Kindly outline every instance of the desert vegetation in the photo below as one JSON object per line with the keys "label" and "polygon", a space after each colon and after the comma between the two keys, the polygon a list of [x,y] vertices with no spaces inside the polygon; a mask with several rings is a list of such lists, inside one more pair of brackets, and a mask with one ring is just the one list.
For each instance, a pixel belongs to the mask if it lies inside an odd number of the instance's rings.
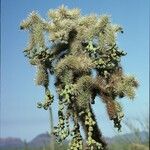
{"label": "desert vegetation", "polygon": [[[58,125],[54,127],[52,132],[58,142],[63,142],[69,137],[71,137],[70,143],[68,149],[71,150],[80,150],[87,149],[94,150],[101,149],[105,150],[108,149],[107,143],[104,138],[97,123],[95,115],[92,109],[91,105],[95,103],[95,97],[98,96],[105,104],[109,117],[114,123],[114,127],[120,130],[121,128],[121,121],[124,116],[119,99],[126,97],[133,100],[135,96],[135,90],[138,86],[138,83],[134,76],[128,75],[124,73],[120,63],[121,57],[127,54],[119,48],[117,44],[117,33],[123,33],[123,30],[121,26],[111,23],[109,16],[103,15],[99,16],[95,15],[81,15],[80,10],[78,9],[68,9],[67,7],[61,6],[60,8],[48,11],[48,16],[49,20],[46,20],[40,17],[36,12],[32,12],[27,18],[21,22],[20,28],[29,32],[29,43],[27,47],[24,51],[25,56],[29,59],[30,64],[36,66],[37,70],[36,81],[37,85],[42,85],[45,89],[45,96],[43,101],[37,103],[37,108],[43,108],[46,110],[50,107],[54,99],[54,97],[49,89],[49,76],[53,74],[56,78],[55,86],[59,99],[58,119],[59,117]],[[81,126],[83,127],[86,139],[84,140],[81,134]],[[57,149],[66,149],[56,145]],[[70,124],[71,119],[73,123],[73,128]],[[47,147],[43,147],[43,149],[51,149]],[[96,74],[94,78],[93,74],[94,71]]]}

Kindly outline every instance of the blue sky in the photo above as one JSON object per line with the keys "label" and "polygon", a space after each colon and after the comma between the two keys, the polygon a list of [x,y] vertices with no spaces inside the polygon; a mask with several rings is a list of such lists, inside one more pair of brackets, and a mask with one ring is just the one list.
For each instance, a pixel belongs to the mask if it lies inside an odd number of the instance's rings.
{"label": "blue sky", "polygon": [[[1,130],[0,137],[6,137],[11,136],[29,140],[36,136],[37,134],[49,131],[48,112],[36,108],[36,103],[42,99],[44,94],[43,88],[36,86],[34,82],[35,72],[35,68],[30,65],[22,52],[25,47],[28,40],[28,36],[27,33],[19,30],[19,24],[31,11],[36,10],[39,12],[42,17],[47,18],[47,10],[55,8],[63,4],[71,8],[77,7],[81,9],[82,14],[88,14],[92,13],[103,14],[107,14],[112,16],[112,22],[122,25],[124,29],[124,34],[119,35],[118,42],[119,46],[128,53],[127,56],[122,59],[122,65],[126,73],[135,75],[140,82],[140,86],[137,92],[136,99],[132,101],[125,99],[120,100],[124,107],[125,119],[143,118],[148,117],[149,101],[149,0],[114,0],[116,1],[108,0],[90,0],[86,1],[76,0],[28,0],[1,0],[1,107],[0,119]],[[94,107],[98,122],[102,131],[105,136],[112,136],[115,134],[112,122],[108,120],[104,106],[98,98]],[[57,123],[57,99],[55,99],[53,106],[54,119]],[[55,78],[51,78],[51,85],[50,87],[54,93],[53,83]],[[122,133],[126,133],[125,129]]]}

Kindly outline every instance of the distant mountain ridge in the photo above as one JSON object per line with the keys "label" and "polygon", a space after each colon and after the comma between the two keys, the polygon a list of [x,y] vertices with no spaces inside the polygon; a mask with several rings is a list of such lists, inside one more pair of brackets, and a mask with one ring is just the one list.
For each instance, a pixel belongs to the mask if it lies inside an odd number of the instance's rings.
{"label": "distant mountain ridge", "polygon": [[[3,150],[7,149],[11,150],[13,148],[23,148],[25,145],[26,143],[28,146],[29,147],[35,148],[39,147],[43,147],[44,145],[48,145],[50,142],[51,137],[50,136],[48,133],[43,133],[38,135],[29,142],[27,143],[21,140],[20,138],[15,138],[11,137],[7,138],[0,138],[0,149],[2,148]],[[130,140],[130,141],[134,139],[134,135],[136,134],[131,133],[127,133],[129,134],[120,135],[112,137],[113,138],[106,137],[106,141],[109,143],[112,143],[119,139],[126,139]],[[139,135],[142,141],[146,141],[144,140],[148,139],[150,138],[146,137],[150,135],[146,132],[144,131],[139,133],[141,135]]]}
{"label": "distant mountain ridge", "polygon": [[9,138],[0,138],[0,148],[10,147],[14,148],[17,147],[15,148],[20,148],[24,146],[24,142],[19,138],[7,137]]}
{"label": "distant mountain ridge", "polygon": [[38,135],[29,142],[28,145],[31,147],[42,147],[44,145],[48,145],[50,142],[50,138],[51,138],[49,134],[47,133],[42,133],[44,134],[40,134]]}

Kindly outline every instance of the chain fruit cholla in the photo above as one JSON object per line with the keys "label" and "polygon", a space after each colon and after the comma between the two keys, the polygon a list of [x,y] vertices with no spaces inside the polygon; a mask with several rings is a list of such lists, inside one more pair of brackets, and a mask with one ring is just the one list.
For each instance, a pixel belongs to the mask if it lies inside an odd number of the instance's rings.
{"label": "chain fruit cholla", "polygon": [[[94,102],[96,96],[99,96],[101,100],[105,103],[109,118],[114,121],[114,127],[121,129],[121,120],[124,115],[123,114],[122,109],[118,101],[119,98],[128,97],[129,99],[133,99],[135,95],[135,89],[139,85],[133,76],[125,75],[120,64],[121,57],[127,54],[118,48],[116,41],[117,33],[123,33],[122,28],[116,24],[112,24],[109,17],[106,15],[99,16],[93,15],[85,16],[81,15],[79,9],[69,9],[63,6],[60,7],[60,8],[48,11],[49,20],[47,21],[41,18],[36,12],[32,12],[27,19],[21,22],[20,28],[29,32],[30,39],[27,47],[24,51],[25,55],[29,60],[31,64],[37,66],[37,74],[36,81],[38,85],[42,85],[45,89],[45,97],[44,101],[38,103],[38,107],[46,109],[46,111],[53,101],[53,97],[48,87],[49,85],[49,75],[55,75],[56,79],[55,85],[59,98],[58,116],[59,120],[57,127],[54,127],[53,132],[59,141],[65,140],[68,136],[72,137],[69,147],[69,150],[83,150],[84,141],[81,135],[81,127],[82,125],[86,138],[86,149],[94,150],[101,149],[107,149],[107,145],[105,141],[102,137],[101,131],[99,130],[96,119],[91,106]],[[70,119],[73,120],[74,125],[70,127]],[[48,37],[50,44],[47,42]],[[95,77],[93,76],[93,72],[95,73]]]}

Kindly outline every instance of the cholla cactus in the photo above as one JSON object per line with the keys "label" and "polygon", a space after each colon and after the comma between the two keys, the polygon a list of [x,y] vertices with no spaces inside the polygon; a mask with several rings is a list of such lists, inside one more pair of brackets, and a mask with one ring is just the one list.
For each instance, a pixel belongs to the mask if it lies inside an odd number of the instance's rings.
{"label": "cholla cactus", "polygon": [[[135,95],[135,88],[139,85],[133,76],[125,75],[123,72],[120,62],[121,57],[126,55],[125,51],[121,51],[117,45],[116,39],[119,32],[123,33],[122,29],[120,26],[112,24],[109,17],[105,15],[99,16],[92,15],[88,16],[82,16],[79,9],[69,9],[63,6],[55,10],[51,10],[47,13],[50,20],[46,21],[40,17],[37,13],[33,12],[30,14],[28,18],[21,23],[21,29],[25,29],[29,31],[30,37],[29,45],[24,52],[26,57],[28,57],[31,64],[37,66],[37,84],[43,86],[45,89],[45,97],[44,101],[38,103],[38,107],[46,109],[50,106],[53,101],[53,96],[48,88],[49,82],[49,75],[56,75],[56,81],[55,85],[59,98],[59,106],[58,115],[59,119],[58,126],[54,127],[53,133],[55,134],[59,142],[66,139],[69,135],[73,137],[70,143],[69,150],[83,150],[83,139],[80,131],[82,125],[86,136],[86,148],[92,150],[103,149],[107,149],[107,145],[105,141],[102,137],[101,131],[99,130],[96,119],[91,106],[95,101],[95,97],[99,96],[101,100],[105,103],[109,118],[114,121],[114,127],[121,129],[121,122],[123,115],[122,108],[118,100],[119,98],[128,97],[129,99],[133,99]],[[74,124],[72,129],[70,125],[70,119],[72,119]],[[94,69],[96,73],[95,77],[91,76]],[[46,42],[48,37],[50,41],[50,47]]]}

